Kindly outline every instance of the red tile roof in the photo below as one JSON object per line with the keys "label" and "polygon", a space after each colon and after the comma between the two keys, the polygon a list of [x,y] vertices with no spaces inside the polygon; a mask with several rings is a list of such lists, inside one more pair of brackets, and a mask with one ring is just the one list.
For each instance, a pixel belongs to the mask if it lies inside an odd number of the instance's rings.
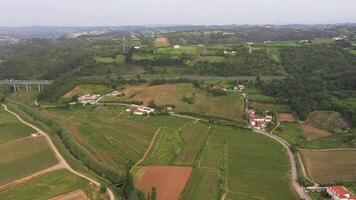
{"label": "red tile roof", "polygon": [[350,200],[356,200],[356,196],[355,195],[351,195],[351,194],[345,187],[341,186],[332,186],[328,188],[330,189],[329,190],[334,193],[334,194],[340,198],[348,198]]}

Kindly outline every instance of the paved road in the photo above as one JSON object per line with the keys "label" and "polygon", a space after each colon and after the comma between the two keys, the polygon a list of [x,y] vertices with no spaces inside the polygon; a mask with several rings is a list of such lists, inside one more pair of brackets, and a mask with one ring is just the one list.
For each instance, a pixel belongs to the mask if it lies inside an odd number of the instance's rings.
{"label": "paved road", "polygon": [[0,85],[49,85],[53,83],[53,80],[0,80]]}
{"label": "paved road", "polygon": [[[32,124],[29,123],[25,121],[13,111],[9,110],[5,104],[2,104],[5,110],[13,115],[17,118],[24,124],[32,128],[37,132],[44,136],[47,142],[52,149],[55,154],[55,155],[59,161],[59,164],[63,166],[63,168],[64,168],[77,175],[93,183],[97,186],[100,187],[100,183],[93,179],[87,176],[76,171],[70,166],[59,152],[58,150],[52,141],[48,134]],[[110,197],[110,200],[115,200],[115,197],[113,192],[108,187],[107,191]]]}

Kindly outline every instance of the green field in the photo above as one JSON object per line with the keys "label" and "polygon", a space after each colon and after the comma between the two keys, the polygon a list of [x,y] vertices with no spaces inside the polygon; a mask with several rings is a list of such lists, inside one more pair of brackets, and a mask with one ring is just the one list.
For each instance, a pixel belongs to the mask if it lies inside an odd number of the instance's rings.
{"label": "green field", "polygon": [[7,112],[1,107],[0,108],[0,145],[11,141],[25,137],[30,135],[30,134],[35,132],[33,129],[23,124],[15,117],[11,114]]}
{"label": "green field", "polygon": [[219,199],[220,195],[219,186],[219,181],[220,175],[218,170],[213,169],[209,169],[195,168],[192,173],[184,190],[181,194],[181,195],[180,199],[199,200],[203,199],[206,200],[215,200]]}
{"label": "green field", "polygon": [[252,102],[251,104],[252,108],[254,108],[256,110],[266,111],[270,111],[282,113],[291,113],[291,109],[289,105],[281,104],[272,104],[264,103]]}
{"label": "green field", "polygon": [[96,57],[95,60],[96,62],[101,63],[110,63],[123,64],[125,61],[125,56],[123,55],[117,55],[115,58],[111,57]]}
{"label": "green field", "polygon": [[0,161],[0,185],[4,184],[9,183],[15,180],[32,174],[41,170],[45,169],[54,165],[58,162],[50,148],[43,137],[39,137],[37,138],[26,138],[22,140],[19,140],[0,145],[0,150],[1,154]]}
{"label": "green field", "polygon": [[83,84],[77,86],[63,95],[61,99],[68,99],[76,95],[77,96],[79,96],[87,94],[99,94],[103,95],[112,91],[113,89],[110,88],[104,85],[85,84]]}
{"label": "green field", "polygon": [[73,110],[49,109],[44,113],[48,117],[57,120],[67,127],[76,139],[99,160],[116,169],[130,169],[136,162],[142,158],[155,133],[161,125],[158,124],[153,124],[148,120],[141,116],[133,116],[124,112],[124,107],[88,106],[75,108]]}
{"label": "green field", "polygon": [[303,147],[306,142],[306,137],[304,134],[302,129],[299,124],[298,124],[294,122],[280,122],[280,126],[276,129],[275,134],[285,140],[294,147]]}
{"label": "green field", "polygon": [[94,188],[90,185],[88,181],[73,174],[66,170],[59,170],[37,177],[32,180],[31,181],[16,187],[0,192],[0,199],[5,200],[33,199],[40,200],[45,200],[72,192],[80,189],[84,191],[89,198],[94,199],[103,199],[103,198],[94,194]]}
{"label": "green field", "polygon": [[[233,93],[223,96],[213,96],[207,92],[200,89],[196,88],[191,84],[183,84],[169,84],[153,86],[146,85],[132,86],[126,87],[124,91],[126,97],[117,98],[117,101],[130,101],[134,100],[143,102],[146,106],[152,100],[158,105],[175,105],[175,111],[181,113],[190,113],[202,115],[222,118],[237,121],[243,121],[243,97],[239,94]],[[186,103],[183,99],[184,96],[192,99],[192,103]]]}
{"label": "green field", "polygon": [[237,129],[225,127],[216,127],[213,131],[209,140],[209,144],[214,144],[226,145],[226,168],[224,174],[227,183],[228,199],[272,199],[279,200],[296,199],[292,188],[289,183],[290,179],[288,173],[290,168],[286,153],[284,151],[281,145],[272,140],[261,135],[257,135],[250,131],[243,129]]}

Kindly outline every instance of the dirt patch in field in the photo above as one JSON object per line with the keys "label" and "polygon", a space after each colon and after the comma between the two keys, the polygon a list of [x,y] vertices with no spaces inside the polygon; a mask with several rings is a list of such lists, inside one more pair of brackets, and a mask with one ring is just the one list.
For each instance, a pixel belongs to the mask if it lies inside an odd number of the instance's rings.
{"label": "dirt patch in field", "polygon": [[291,114],[286,113],[283,113],[279,114],[279,121],[294,122],[295,120],[294,116]]}
{"label": "dirt patch in field", "polygon": [[304,133],[309,141],[312,140],[318,139],[320,138],[327,137],[333,135],[330,132],[316,128],[312,126],[305,124],[303,124],[301,125]]}
{"label": "dirt patch in field", "polygon": [[330,183],[343,181],[350,182],[356,182],[356,150],[351,149],[339,150],[334,150],[300,150],[301,154],[304,165],[306,167],[308,175],[310,178],[319,183],[326,184]]}
{"label": "dirt patch in field", "polygon": [[51,200],[89,200],[86,195],[82,190],[79,190],[72,192],[61,196],[50,199]]}
{"label": "dirt patch in field", "polygon": [[160,105],[169,104],[167,103],[173,104],[177,101],[180,101],[184,94],[185,93],[181,94],[177,91],[177,87],[182,86],[191,86],[192,88],[191,84],[166,84],[162,85],[152,86],[144,85],[129,87],[124,90],[125,96],[127,99],[132,100],[143,102],[145,106],[146,105],[152,100],[154,100],[156,104]]}
{"label": "dirt patch in field", "polygon": [[142,168],[143,172],[140,172],[140,177],[136,184],[141,190],[145,191],[146,194],[152,190],[152,187],[156,187],[157,193],[157,200],[175,200],[179,198],[180,194],[183,190],[190,176],[192,169],[191,167],[179,167],[157,166],[150,166]]}
{"label": "dirt patch in field", "polygon": [[164,47],[169,46],[169,41],[166,37],[162,37],[160,38],[156,38],[154,42],[156,48],[157,47]]}
{"label": "dirt patch in field", "polygon": [[68,98],[74,96],[75,92],[77,91],[79,86],[76,86],[76,87],[64,94],[63,97]]}

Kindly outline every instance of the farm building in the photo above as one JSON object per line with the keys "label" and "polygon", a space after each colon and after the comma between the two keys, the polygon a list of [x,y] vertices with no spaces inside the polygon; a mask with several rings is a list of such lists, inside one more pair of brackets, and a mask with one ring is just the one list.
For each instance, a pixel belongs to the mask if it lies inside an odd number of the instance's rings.
{"label": "farm building", "polygon": [[118,91],[114,91],[105,95],[108,96],[121,96],[124,94],[122,92]]}
{"label": "farm building", "polygon": [[234,87],[234,90],[237,92],[242,92],[244,89],[245,88],[244,85],[238,85]]}
{"label": "farm building", "polygon": [[255,111],[252,109],[246,109],[246,111],[248,115],[252,128],[259,130],[262,130],[266,128],[268,124],[268,123],[272,122],[272,116],[270,115],[266,115],[263,117],[258,117],[255,115]]}
{"label": "farm building", "polygon": [[154,109],[152,108],[141,106],[132,106],[131,109],[132,110],[134,115],[144,115],[149,114],[154,112]]}
{"label": "farm building", "polygon": [[100,99],[101,95],[93,95],[88,94],[78,97],[78,102],[83,103],[81,104],[86,104],[88,103],[93,104],[98,103],[96,102]]}
{"label": "farm building", "polygon": [[327,188],[327,193],[331,196],[332,200],[356,200],[356,195],[352,194],[349,190],[342,186],[331,186]]}
{"label": "farm building", "polygon": [[174,50],[175,49],[177,49],[181,48],[180,45],[173,45]]}

